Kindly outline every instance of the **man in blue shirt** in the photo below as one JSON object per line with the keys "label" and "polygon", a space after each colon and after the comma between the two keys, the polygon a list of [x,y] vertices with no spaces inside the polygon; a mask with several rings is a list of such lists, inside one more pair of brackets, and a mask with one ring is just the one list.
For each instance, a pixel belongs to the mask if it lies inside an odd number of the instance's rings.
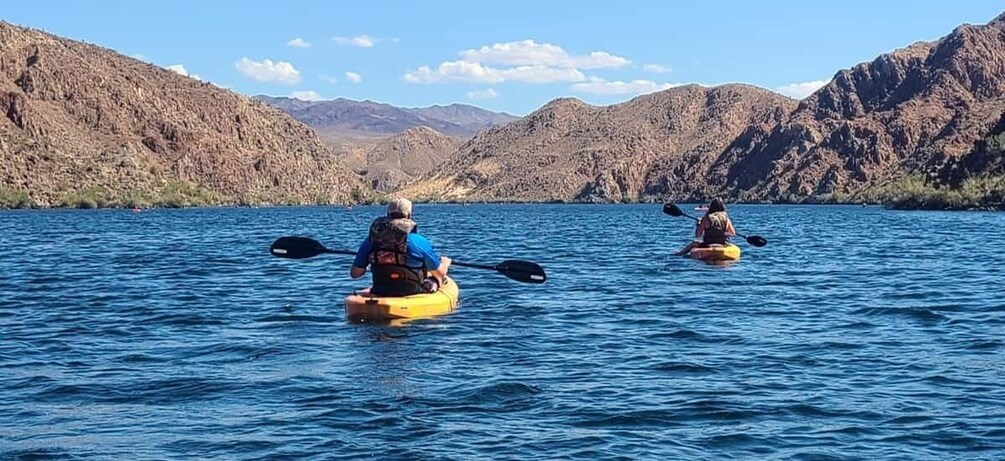
{"label": "man in blue shirt", "polygon": [[408,199],[397,198],[390,201],[387,206],[387,215],[376,219],[371,225],[369,235],[360,245],[350,271],[350,276],[355,279],[365,276],[367,266],[371,267],[373,282],[371,293],[380,296],[405,296],[426,292],[435,292],[446,276],[451,262],[449,258],[439,256],[426,238],[416,232],[416,223],[411,220],[412,204]]}

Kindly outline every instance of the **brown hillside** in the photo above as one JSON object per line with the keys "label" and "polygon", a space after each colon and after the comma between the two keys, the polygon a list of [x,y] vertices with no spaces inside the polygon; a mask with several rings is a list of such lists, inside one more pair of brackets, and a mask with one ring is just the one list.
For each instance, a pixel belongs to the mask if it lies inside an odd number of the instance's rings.
{"label": "brown hillside", "polygon": [[127,197],[148,196],[166,190],[184,190],[197,184],[211,203],[250,203],[288,201],[337,203],[349,201],[354,190],[366,190],[365,186],[328,151],[309,128],[262,103],[122,55],[111,50],[0,22],[0,112],[6,116],[0,119],[0,178],[5,189],[24,192],[32,203],[41,206],[55,206],[83,191],[115,201]]}

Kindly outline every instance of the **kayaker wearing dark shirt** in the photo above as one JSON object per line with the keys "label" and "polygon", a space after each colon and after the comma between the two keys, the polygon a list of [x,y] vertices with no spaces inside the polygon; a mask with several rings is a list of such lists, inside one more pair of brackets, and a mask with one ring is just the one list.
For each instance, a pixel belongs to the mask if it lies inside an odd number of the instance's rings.
{"label": "kayaker wearing dark shirt", "polygon": [[724,202],[719,198],[715,198],[711,202],[706,213],[698,222],[695,231],[695,239],[677,253],[678,256],[687,254],[692,249],[697,246],[706,247],[713,245],[728,245],[728,237],[735,236],[736,233],[732,223],[727,214]]}
{"label": "kayaker wearing dark shirt", "polygon": [[416,224],[412,219],[412,203],[408,200],[401,197],[388,202],[386,216],[372,221],[368,237],[361,243],[350,271],[350,276],[355,279],[365,276],[367,266],[371,267],[373,286],[370,293],[380,296],[405,296],[426,292],[435,292],[446,277],[451,262],[449,258],[441,257],[436,253],[428,239],[416,232]]}

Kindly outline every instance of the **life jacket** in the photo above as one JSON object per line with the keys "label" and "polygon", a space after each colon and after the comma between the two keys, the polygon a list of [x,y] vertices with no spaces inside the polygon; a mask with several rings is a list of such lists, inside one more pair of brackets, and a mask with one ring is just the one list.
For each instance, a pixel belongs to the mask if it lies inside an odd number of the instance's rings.
{"label": "life jacket", "polygon": [[729,220],[728,215],[724,212],[716,212],[707,214],[704,219],[708,222],[703,234],[703,245],[726,245],[728,241],[727,229]]}
{"label": "life jacket", "polygon": [[372,249],[369,258],[373,281],[372,294],[379,296],[406,296],[424,292],[422,284],[426,277],[426,269],[424,265],[419,267],[408,267],[407,261],[408,235],[416,229],[416,223],[410,219],[381,217],[373,221],[370,227],[369,235]]}

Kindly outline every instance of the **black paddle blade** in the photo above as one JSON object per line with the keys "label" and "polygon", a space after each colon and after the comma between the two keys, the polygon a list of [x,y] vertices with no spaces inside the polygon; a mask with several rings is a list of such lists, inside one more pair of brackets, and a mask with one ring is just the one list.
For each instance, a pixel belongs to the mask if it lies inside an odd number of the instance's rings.
{"label": "black paddle blade", "polygon": [[290,259],[301,259],[313,257],[323,253],[329,252],[319,241],[305,237],[292,237],[288,236],[277,239],[270,247],[270,253],[275,256]]}
{"label": "black paddle blade", "polygon": [[760,236],[754,235],[746,238],[746,241],[751,245],[757,247],[763,247],[767,245],[767,240]]}
{"label": "black paddle blade", "polygon": [[676,205],[671,203],[666,203],[663,208],[663,213],[672,216],[677,217],[684,216],[684,212]]}
{"label": "black paddle blade", "polygon": [[509,278],[520,282],[527,283],[540,284],[545,282],[547,277],[542,267],[535,263],[526,261],[514,260],[506,260],[495,266],[496,270]]}

